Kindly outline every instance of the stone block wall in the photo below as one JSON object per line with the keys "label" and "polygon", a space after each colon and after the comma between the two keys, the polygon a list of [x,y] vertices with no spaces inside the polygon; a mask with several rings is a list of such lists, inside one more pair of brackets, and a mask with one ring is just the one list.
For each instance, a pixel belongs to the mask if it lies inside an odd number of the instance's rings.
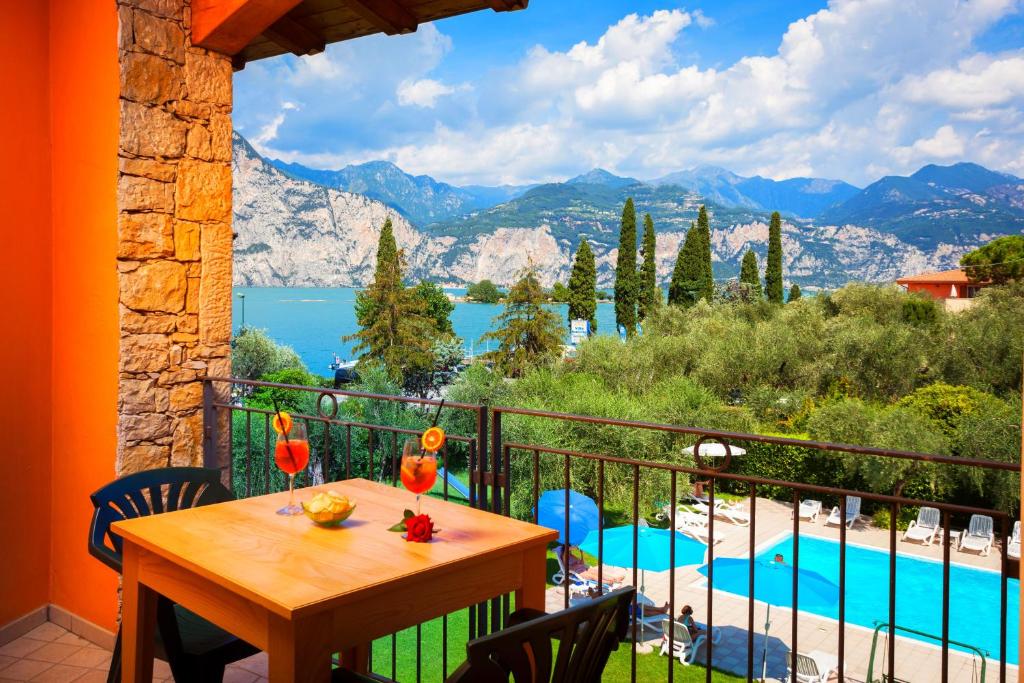
{"label": "stone block wall", "polygon": [[189,45],[190,12],[187,0],[118,0],[121,99],[118,192],[120,371],[117,471],[119,475],[161,466],[200,465],[203,461],[202,376],[230,374],[232,250],[231,201],[231,138],[232,70],[230,58]]}

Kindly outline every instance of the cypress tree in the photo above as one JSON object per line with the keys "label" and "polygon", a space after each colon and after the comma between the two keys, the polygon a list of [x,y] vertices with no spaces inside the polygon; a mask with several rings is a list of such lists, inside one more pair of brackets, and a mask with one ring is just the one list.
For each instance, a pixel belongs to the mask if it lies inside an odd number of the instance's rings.
{"label": "cypress tree", "polygon": [[637,243],[636,226],[636,214],[633,200],[630,196],[624,205],[621,222],[620,239],[616,268],[616,276],[614,288],[616,323],[624,327],[629,337],[635,334],[638,297],[638,278],[636,270]]}
{"label": "cypress tree", "polygon": [[658,286],[655,256],[656,252],[656,238],[653,221],[649,213],[645,217],[645,224],[641,252],[643,256],[643,262],[640,281],[640,293],[638,309],[638,317],[642,322],[661,302],[661,293]]}
{"label": "cypress tree", "polygon": [[768,300],[774,303],[783,303],[782,246],[781,239],[781,217],[778,211],[772,213],[769,228],[769,240],[765,276],[765,294]]}
{"label": "cypress tree", "polygon": [[668,296],[669,303],[678,306],[689,306],[696,302],[698,295],[698,282],[700,278],[699,252],[701,239],[695,224],[691,222],[690,228],[687,232],[684,242],[678,254],[670,284]]}
{"label": "cypress tree", "polygon": [[698,250],[696,257],[697,261],[698,285],[698,296],[711,302],[714,295],[714,281],[712,264],[710,230],[706,207],[702,205],[699,211],[697,225],[699,239]]}
{"label": "cypress tree", "polygon": [[801,298],[801,291],[798,284],[794,283],[791,287],[789,292],[788,301],[790,302],[795,301]]}
{"label": "cypress tree", "polygon": [[752,294],[758,299],[762,296],[762,288],[759,273],[756,255],[752,249],[748,249],[742,260],[739,283],[748,285]]}
{"label": "cypress tree", "polygon": [[568,320],[581,319],[589,320],[592,335],[597,330],[596,309],[596,269],[594,255],[586,239],[584,237],[577,251],[568,284],[569,293],[568,308]]}
{"label": "cypress tree", "polygon": [[356,341],[353,351],[360,354],[360,360],[379,360],[396,380],[404,380],[412,374],[430,371],[435,359],[431,348],[438,333],[434,320],[428,316],[426,303],[403,283],[403,255],[396,247],[389,219],[382,228],[378,246],[377,263],[373,283],[357,294],[355,309],[360,331],[343,337],[343,341]]}

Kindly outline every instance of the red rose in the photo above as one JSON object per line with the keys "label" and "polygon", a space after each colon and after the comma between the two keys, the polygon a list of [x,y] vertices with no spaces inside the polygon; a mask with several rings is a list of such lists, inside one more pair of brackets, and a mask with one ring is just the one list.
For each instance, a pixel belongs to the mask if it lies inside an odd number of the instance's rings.
{"label": "red rose", "polygon": [[411,516],[405,520],[406,528],[406,540],[412,542],[427,542],[431,540],[434,529],[432,521],[429,516],[425,514]]}

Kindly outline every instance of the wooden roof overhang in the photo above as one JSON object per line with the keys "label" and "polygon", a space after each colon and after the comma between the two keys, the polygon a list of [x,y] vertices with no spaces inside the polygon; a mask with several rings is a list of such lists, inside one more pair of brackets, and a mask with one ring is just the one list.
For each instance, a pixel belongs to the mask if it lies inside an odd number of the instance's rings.
{"label": "wooden roof overhang", "polygon": [[422,24],[457,15],[488,9],[498,12],[525,9],[530,0],[192,0],[192,44],[232,56],[236,70],[243,68],[246,62],[289,53],[301,56],[323,52],[327,44],[379,33],[390,35],[412,33]]}

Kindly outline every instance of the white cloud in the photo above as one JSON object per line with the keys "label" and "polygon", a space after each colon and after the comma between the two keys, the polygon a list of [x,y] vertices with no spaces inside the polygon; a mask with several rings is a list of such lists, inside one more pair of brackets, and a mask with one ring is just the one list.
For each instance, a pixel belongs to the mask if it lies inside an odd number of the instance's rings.
{"label": "white cloud", "polygon": [[937,129],[932,137],[918,139],[908,146],[897,147],[892,150],[892,155],[905,164],[913,163],[917,161],[933,159],[943,160],[956,159],[964,155],[966,147],[964,140],[951,125],[944,125]]}
{"label": "white cloud", "polygon": [[416,106],[424,108],[433,108],[438,98],[452,94],[456,92],[456,88],[433,79],[426,78],[417,80],[405,80],[399,84],[396,92],[399,104],[403,106]]}
{"label": "white cloud", "polygon": [[974,55],[959,62],[956,67],[937,70],[920,77],[916,76],[909,77],[897,87],[909,101],[932,104],[963,110],[973,110],[1004,105],[1024,98],[1024,53],[1002,58],[993,58],[988,55]]}
{"label": "white cloud", "polygon": [[[482,73],[470,84],[452,85],[432,72],[453,48],[451,40],[430,24],[414,35],[378,41],[368,39],[331,46],[319,62],[304,60],[280,73],[278,99],[303,106],[280,122],[271,116],[249,128],[281,148],[279,156],[312,163],[386,157],[409,171],[461,183],[525,182],[563,178],[597,165],[644,179],[702,163],[722,164],[739,173],[781,177],[812,174],[866,184],[884,173],[911,173],[919,164],[968,158],[1010,172],[1024,168],[1024,50],[991,55],[977,50],[976,40],[997,21],[1020,8],[1018,0],[831,0],[827,7],[788,25],[774,53],[746,57],[712,69],[680,60],[690,30],[718,31],[705,15],[676,9],[626,15],[593,41],[583,41],[561,51],[535,45],[514,65],[498,73]],[[299,126],[315,139],[300,146]],[[363,130],[359,140],[349,130]]]}

